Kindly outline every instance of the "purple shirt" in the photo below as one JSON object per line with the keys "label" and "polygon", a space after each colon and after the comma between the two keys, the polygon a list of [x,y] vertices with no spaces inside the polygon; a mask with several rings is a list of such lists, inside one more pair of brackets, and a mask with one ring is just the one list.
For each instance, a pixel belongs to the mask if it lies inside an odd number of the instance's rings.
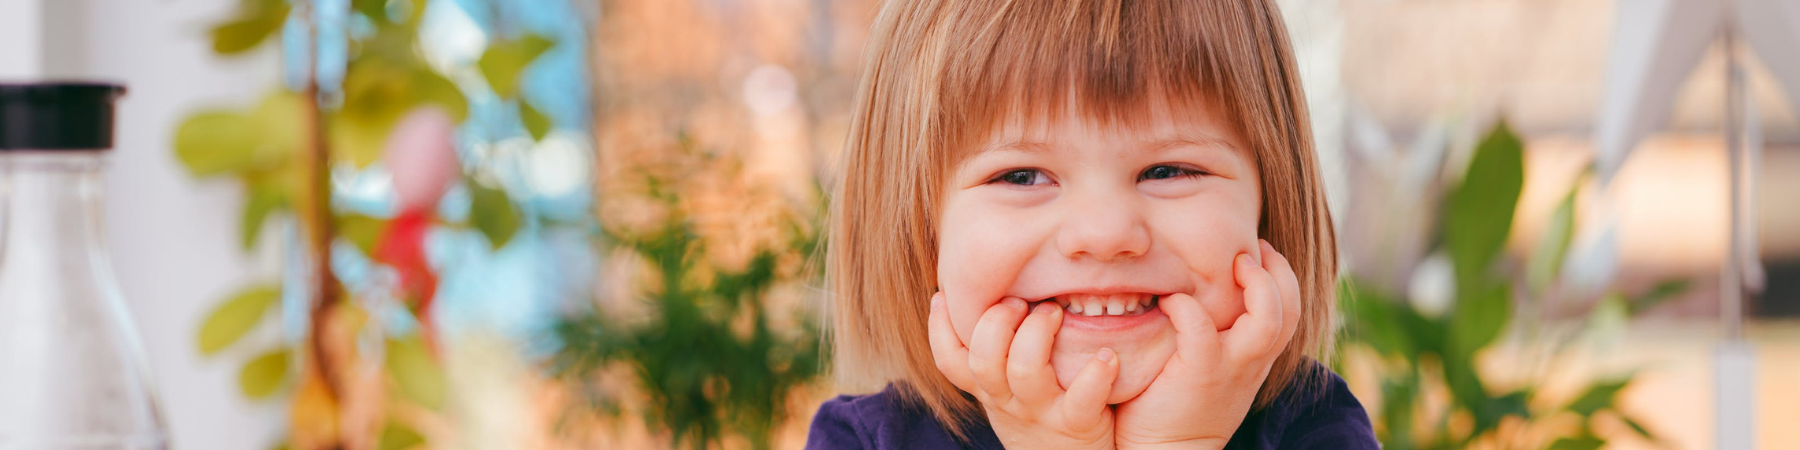
{"label": "purple shirt", "polygon": [[[1291,388],[1263,410],[1249,413],[1228,443],[1226,449],[1379,449],[1367,413],[1339,376],[1314,363],[1330,379],[1319,388]],[[822,404],[811,425],[805,449],[950,449],[959,447],[957,441],[921,406],[907,404],[894,386],[890,385],[880,393],[860,396],[839,396]],[[983,421],[969,429],[973,449],[1004,449],[992,429]]]}

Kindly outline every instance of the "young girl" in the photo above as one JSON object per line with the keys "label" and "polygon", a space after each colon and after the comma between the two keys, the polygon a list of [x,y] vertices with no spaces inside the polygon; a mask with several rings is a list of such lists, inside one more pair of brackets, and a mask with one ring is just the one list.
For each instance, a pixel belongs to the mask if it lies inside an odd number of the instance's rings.
{"label": "young girl", "polygon": [[1339,378],[1314,360],[1330,346],[1337,256],[1295,64],[1273,0],[888,0],[876,19],[833,207],[827,268],[834,298],[834,342],[840,376],[886,388],[873,395],[837,397],[819,408],[807,448],[1293,448],[1376,449],[1367,415]]}

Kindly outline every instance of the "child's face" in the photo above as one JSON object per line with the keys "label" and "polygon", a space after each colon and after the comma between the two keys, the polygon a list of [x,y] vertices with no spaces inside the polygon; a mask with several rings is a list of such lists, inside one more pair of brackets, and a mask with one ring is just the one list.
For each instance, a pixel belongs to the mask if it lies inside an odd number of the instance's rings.
{"label": "child's face", "polygon": [[1117,403],[1136,397],[1156,378],[1175,349],[1175,330],[1156,303],[1167,294],[1186,293],[1198,300],[1222,330],[1244,312],[1241,289],[1233,279],[1233,257],[1258,249],[1260,182],[1253,154],[1223,118],[1211,110],[1173,116],[1162,108],[1145,127],[1103,126],[1078,114],[1068,113],[1042,127],[1008,125],[947,175],[940,231],[938,277],[955,331],[966,344],[982,314],[1005,297],[1054,302],[1066,311],[1050,357],[1058,381],[1066,388],[1085,364],[1103,347],[1116,351],[1122,365],[1108,402]]}

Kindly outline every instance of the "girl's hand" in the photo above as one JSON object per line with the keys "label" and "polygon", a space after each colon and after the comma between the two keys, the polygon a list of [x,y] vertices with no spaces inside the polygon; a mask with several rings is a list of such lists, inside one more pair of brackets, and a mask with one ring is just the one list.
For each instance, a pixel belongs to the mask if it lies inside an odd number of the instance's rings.
{"label": "girl's hand", "polygon": [[1287,260],[1264,241],[1260,241],[1260,268],[1250,254],[1239,254],[1234,262],[1234,277],[1243,289],[1246,312],[1227,330],[1219,331],[1210,316],[1193,297],[1177,293],[1162,300],[1161,306],[1177,330],[1177,349],[1159,375],[1141,395],[1117,406],[1116,446],[1121,449],[1147,447],[1223,449],[1246,415],[1276,358],[1282,353],[1295,331],[1300,313],[1299,289],[1295,275]]}
{"label": "girl's hand", "polygon": [[1113,413],[1105,401],[1120,367],[1114,352],[1104,348],[1078,375],[1066,392],[1059,386],[1049,362],[1055,334],[1060,327],[1063,311],[1054,304],[1041,304],[1029,312],[1027,303],[1018,298],[1007,298],[989,308],[979,320],[967,346],[953,330],[943,295],[941,291],[932,298],[929,320],[930,342],[938,369],[956,386],[979,399],[997,436],[1007,448],[1052,449],[1113,449]]}

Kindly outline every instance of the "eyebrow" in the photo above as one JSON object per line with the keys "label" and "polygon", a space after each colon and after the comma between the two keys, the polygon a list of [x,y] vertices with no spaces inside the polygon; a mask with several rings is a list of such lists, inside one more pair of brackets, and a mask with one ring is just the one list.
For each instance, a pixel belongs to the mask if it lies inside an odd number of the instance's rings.
{"label": "eyebrow", "polygon": [[1194,135],[1182,133],[1171,138],[1155,141],[1145,148],[1152,152],[1161,152],[1175,147],[1184,146],[1207,147],[1217,148],[1232,151],[1239,151],[1243,150],[1233,143],[1225,139],[1208,135]]}
{"label": "eyebrow", "polygon": [[[1150,142],[1141,148],[1152,153],[1159,153],[1177,147],[1187,146],[1215,148],[1231,151],[1243,151],[1240,147],[1227,140],[1213,136],[1181,133],[1176,135]],[[1000,151],[1018,151],[1037,154],[1048,153],[1056,149],[1055,145],[1047,142],[1026,140],[1018,140],[983,147],[969,156],[973,156]]]}

